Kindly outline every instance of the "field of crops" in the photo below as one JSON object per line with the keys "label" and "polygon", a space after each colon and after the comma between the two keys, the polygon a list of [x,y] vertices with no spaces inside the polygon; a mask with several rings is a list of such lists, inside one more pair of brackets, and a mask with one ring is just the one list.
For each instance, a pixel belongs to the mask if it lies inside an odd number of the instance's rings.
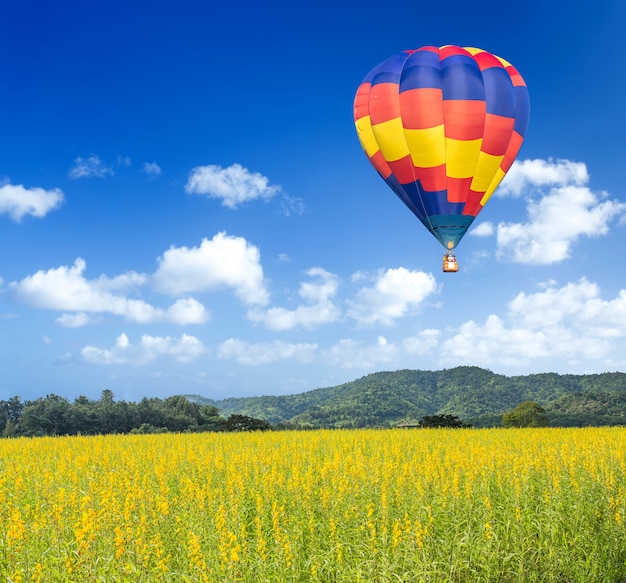
{"label": "field of crops", "polygon": [[626,577],[626,428],[598,429],[470,430],[376,430],[115,436],[0,440],[0,576],[2,581],[89,581],[336,582],[544,582],[617,583]]}

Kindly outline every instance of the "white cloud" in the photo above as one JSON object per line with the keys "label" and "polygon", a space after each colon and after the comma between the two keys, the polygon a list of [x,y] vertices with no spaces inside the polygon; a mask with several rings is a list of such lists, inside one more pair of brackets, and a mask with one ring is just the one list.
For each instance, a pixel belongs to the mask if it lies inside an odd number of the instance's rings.
{"label": "white cloud", "polygon": [[204,323],[209,319],[209,315],[205,307],[199,302],[193,298],[184,298],[178,300],[167,309],[167,321],[178,325],[195,324],[200,324]]}
{"label": "white cloud", "polygon": [[147,162],[142,165],[142,172],[150,176],[155,177],[161,175],[162,171],[161,167],[155,162],[147,163]]}
{"label": "white cloud", "polygon": [[134,271],[130,271],[114,277],[112,278],[102,275],[94,282],[100,290],[109,291],[130,291],[135,290],[144,285],[147,281],[147,276]]}
{"label": "white cloud", "polygon": [[80,352],[85,361],[95,364],[116,365],[144,365],[160,358],[168,358],[181,363],[187,363],[206,352],[205,346],[196,337],[184,334],[180,338],[176,339],[169,336],[158,336],[142,335],[139,345],[131,344],[127,335],[123,333],[117,338],[113,347],[109,349],[100,348],[93,346],[85,346]]}
{"label": "white cloud", "polygon": [[508,328],[504,321],[496,315],[490,315],[482,325],[473,321],[469,321],[461,325],[455,335],[441,343],[442,362],[470,364],[480,366],[491,366],[495,364],[507,366],[527,365],[534,359],[549,354],[546,336],[540,331],[533,331],[513,326]]}
{"label": "white cloud", "polygon": [[473,365],[526,373],[530,367],[541,370],[588,372],[589,368],[605,370],[624,365],[626,333],[626,290],[620,290],[614,299],[603,299],[598,285],[583,278],[559,287],[555,281],[541,282],[536,293],[521,293],[509,302],[505,316],[490,314],[481,322],[470,319],[457,327],[444,330],[426,329],[402,339],[393,341],[381,336],[373,343],[344,338],[322,354],[332,366],[363,371],[370,371],[386,367],[422,367],[419,359],[442,366]]}
{"label": "white cloud", "polygon": [[495,231],[495,227],[491,222],[485,221],[472,228],[469,232],[470,235],[480,237],[487,237],[492,235]]}
{"label": "white cloud", "polygon": [[284,216],[301,215],[306,211],[306,205],[303,199],[297,197],[293,197],[282,192],[280,199],[280,213],[284,215]]}
{"label": "white cloud", "polygon": [[440,367],[472,365],[524,374],[530,369],[560,372],[605,370],[623,366],[626,342],[626,289],[621,289],[613,299],[603,299],[598,285],[583,279],[560,286],[554,281],[542,282],[535,293],[520,293],[510,301],[505,315],[489,314],[483,321],[469,320],[456,327],[443,330],[425,329],[403,339],[393,340],[380,335],[375,343],[345,337],[322,354],[326,362],[333,366],[361,371],[373,371],[382,367],[403,368],[424,368],[421,362],[436,363]]}
{"label": "white cloud", "polygon": [[[589,176],[585,164],[562,160],[526,160],[514,164],[498,192],[503,196],[526,194],[528,221],[521,223],[500,223],[497,228],[498,257],[513,262],[528,264],[551,264],[565,260],[570,256],[572,246],[582,237],[596,237],[608,234],[610,222],[617,219],[623,221],[626,217],[626,204],[615,200],[609,200],[606,192],[595,193],[588,188]],[[480,236],[481,232],[476,229],[473,234]]]}
{"label": "white cloud", "polygon": [[369,277],[368,273],[363,271],[356,271],[358,272],[354,272],[351,276],[351,282],[356,283],[363,282],[361,281],[366,281],[370,278]]}
{"label": "white cloud", "polygon": [[[413,271],[402,267],[395,269],[389,269],[384,272],[378,272],[373,287],[363,287],[357,294],[355,299],[348,301],[348,316],[354,319],[361,325],[367,326],[376,324],[391,325],[395,319],[405,316],[410,311],[416,308],[430,295],[436,292],[437,286],[435,278],[430,274],[419,271]],[[362,278],[364,274],[359,274],[357,280]]]}
{"label": "white cloud", "polygon": [[383,337],[378,337],[376,344],[367,344],[363,342],[352,339],[342,339],[329,349],[325,353],[326,360],[332,365],[348,369],[358,369],[371,370],[383,365],[394,362],[399,356],[400,352],[400,348],[394,343],[390,343]]}
{"label": "white cloud", "polygon": [[64,314],[55,320],[62,326],[69,328],[77,328],[82,327],[89,324],[92,320],[89,315],[83,312],[76,313]]}
{"label": "white cloud", "polygon": [[187,193],[204,195],[221,200],[223,205],[229,208],[234,209],[241,204],[248,201],[257,199],[268,200],[281,191],[281,187],[277,185],[270,185],[268,178],[258,173],[251,172],[240,164],[234,164],[226,168],[216,165],[198,166],[191,171],[185,189]]}
{"label": "white cloud", "polygon": [[519,196],[526,187],[556,186],[568,184],[575,185],[583,185],[588,183],[589,175],[585,164],[566,160],[555,160],[530,159],[514,162],[495,194],[502,196]]}
{"label": "white cloud", "polygon": [[103,276],[98,280],[88,280],[82,275],[86,268],[86,262],[81,258],[77,258],[72,266],[63,266],[45,271],[41,270],[17,282],[10,282],[9,287],[13,293],[21,302],[36,308],[81,311],[110,311],[121,314],[125,314],[131,310],[126,304],[128,300],[122,296],[116,296],[109,291],[114,285],[114,280],[109,280]]}
{"label": "white cloud", "polygon": [[550,264],[569,258],[572,246],[581,236],[596,237],[607,234],[610,221],[626,213],[626,204],[613,200],[607,200],[605,195],[596,195],[587,188],[569,185],[556,188],[537,202],[530,201],[528,205],[528,223],[502,223],[497,226],[498,256],[515,262],[529,264]]}
{"label": "white cloud", "polygon": [[415,357],[432,354],[440,343],[441,331],[432,329],[427,329],[397,342],[390,341],[385,336],[379,336],[374,344],[352,339],[342,339],[324,353],[326,360],[332,365],[347,369],[368,370],[375,370],[383,366],[395,367],[402,366],[408,366],[415,367]]}
{"label": "white cloud", "polygon": [[22,185],[17,185],[5,184],[0,186],[0,214],[4,213],[9,214],[14,221],[19,222],[26,214],[38,218],[44,217],[49,212],[59,207],[65,199],[62,191],[58,189],[47,190],[40,188],[26,188]]}
{"label": "white cloud", "polygon": [[269,294],[265,287],[263,271],[260,261],[260,253],[257,247],[248,243],[244,238],[229,236],[223,232],[214,236],[212,240],[204,239],[199,247],[172,247],[159,258],[159,266],[153,277],[154,286],[159,291],[173,295],[217,289],[225,287],[233,289],[239,299],[249,305],[265,305],[269,300]]}
{"label": "white cloud", "polygon": [[[89,280],[83,276],[87,263],[79,257],[72,266],[63,266],[40,271],[17,282],[10,282],[9,288],[14,298],[21,303],[35,308],[57,310],[68,312],[97,313],[107,312],[116,315],[123,316],[130,321],[142,323],[168,321],[178,324],[201,323],[208,319],[208,315],[200,303],[192,299],[179,300],[166,311],[154,307],[142,300],[132,299],[120,293],[143,283],[147,279],[144,275],[131,272],[112,278],[101,276],[97,279]],[[78,314],[71,315],[65,314],[57,321],[64,326],[84,325],[85,317]]]}
{"label": "white cloud", "polygon": [[[265,285],[259,250],[242,238],[219,233],[211,240],[204,239],[198,248],[172,247],[159,258],[159,267],[152,276],[131,271],[112,277],[102,275],[93,279],[85,278],[86,262],[78,257],[73,265],[41,270],[20,280],[9,283],[8,288],[13,298],[20,303],[39,309],[58,310],[64,312],[56,322],[65,327],[80,327],[94,321],[90,314],[99,313],[110,313],[138,323],[168,322],[180,325],[205,323],[211,316],[205,307],[193,297],[188,297],[190,292],[229,288],[248,306],[262,306],[270,300]],[[156,307],[136,297],[143,287],[149,284],[157,291],[178,297],[175,303],[166,308]]]}
{"label": "white cloud", "polygon": [[405,352],[411,355],[421,355],[429,353],[438,346],[442,332],[440,330],[432,329],[426,329],[413,336],[405,338],[402,342],[402,346]]}
{"label": "white cloud", "polygon": [[616,355],[616,340],[626,338],[626,290],[620,290],[616,298],[609,300],[602,300],[598,286],[584,278],[559,288],[554,285],[534,294],[521,293],[509,303],[507,316],[503,318],[493,314],[488,316],[483,324],[471,321],[462,324],[456,333],[441,343],[439,349],[443,357],[442,364],[470,364],[482,366],[496,366],[525,367],[535,362],[551,363],[560,362],[553,368],[563,369],[563,363],[570,366],[589,360],[594,360],[608,365]]}
{"label": "white cloud", "polygon": [[319,267],[310,268],[306,273],[308,276],[317,278],[316,282],[304,282],[300,284],[299,295],[304,299],[316,303],[321,303],[325,302],[330,298],[336,295],[339,281],[337,276]]}
{"label": "white cloud", "polygon": [[333,303],[332,298],[336,295],[339,283],[337,276],[321,268],[317,267],[308,270],[306,274],[316,280],[312,282],[304,282],[300,284],[299,295],[308,304],[299,306],[292,310],[280,307],[276,307],[265,310],[249,310],[248,315],[251,321],[263,322],[268,329],[275,330],[288,330],[298,327],[302,327],[306,329],[311,329],[324,324],[335,322],[341,315],[340,309]]}
{"label": "white cloud", "polygon": [[[431,294],[437,290],[435,278],[430,274],[399,268],[377,273],[374,277],[374,286],[360,289],[354,300],[347,300],[348,309],[347,315],[357,321],[358,325],[392,324],[395,319],[402,317],[416,308]],[[342,315],[342,311],[335,301],[339,285],[339,277],[319,267],[315,267],[305,273],[315,280],[301,283],[298,294],[304,302],[293,309],[274,307],[263,310],[259,309],[252,309],[247,313],[250,320],[263,323],[268,329],[282,331],[297,328],[312,329],[316,327],[338,321]],[[362,272],[358,272],[352,275],[352,282],[361,282],[372,277]]]}
{"label": "white cloud", "polygon": [[560,288],[554,284],[541,292],[528,295],[522,292],[509,304],[509,310],[512,318],[518,323],[526,328],[535,329],[565,325],[582,335],[607,338],[626,335],[626,290],[622,289],[614,300],[607,301],[600,298],[600,290],[598,285],[583,278],[576,282],[567,284]]}
{"label": "white cloud", "polygon": [[77,157],[74,162],[68,173],[69,177],[73,179],[88,177],[94,177],[103,178],[114,173],[112,168],[105,165],[97,155],[91,154],[87,158]]}
{"label": "white cloud", "polygon": [[303,343],[293,344],[280,341],[276,341],[265,343],[251,343],[237,339],[229,339],[218,346],[218,357],[222,359],[236,360],[239,364],[256,366],[290,359],[294,359],[302,363],[309,363],[313,361],[319,345],[312,343]]}

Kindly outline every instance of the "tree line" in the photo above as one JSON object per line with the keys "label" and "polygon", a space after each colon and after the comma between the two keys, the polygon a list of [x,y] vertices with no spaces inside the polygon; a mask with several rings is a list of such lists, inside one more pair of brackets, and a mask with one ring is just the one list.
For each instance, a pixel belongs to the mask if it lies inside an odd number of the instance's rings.
{"label": "tree line", "polygon": [[[0,437],[122,434],[181,432],[234,432],[279,429],[313,429],[316,427],[285,423],[272,424],[265,420],[241,414],[232,414],[225,419],[217,407],[192,401],[183,396],[173,396],[165,399],[145,398],[137,403],[115,400],[113,392],[105,389],[98,400],[91,400],[81,395],[72,402],[65,398],[54,394],[32,401],[23,402],[18,396],[0,402]],[[535,427],[548,426],[550,422],[543,409],[535,402],[525,401],[501,417],[503,427]],[[397,427],[442,428],[470,428],[473,424],[462,421],[458,416],[449,414],[424,415],[418,423],[401,423]]]}
{"label": "tree line", "polygon": [[560,427],[626,425],[626,373],[608,373],[589,375],[562,375],[551,373],[509,377],[476,367],[463,366],[439,371],[402,370],[373,373],[344,384],[291,395],[261,396],[209,400],[197,395],[189,395],[190,400],[218,406],[222,415],[234,413],[265,419],[272,423],[288,423],[301,427],[342,428],[416,426],[419,419],[426,416],[448,414],[457,416],[475,427],[498,427],[502,425],[504,415],[521,403],[528,401],[540,404],[552,425]]}
{"label": "tree line", "polygon": [[17,396],[0,403],[0,436],[25,435],[61,435],[172,431],[238,431],[250,429],[289,428],[297,429],[417,426],[450,426],[457,422],[444,416],[456,417],[475,427],[524,426],[528,411],[519,411],[512,417],[507,414],[523,403],[541,404],[542,412],[535,411],[532,424],[557,426],[626,425],[626,373],[606,373],[598,375],[559,375],[551,373],[509,378],[477,367],[458,367],[439,371],[406,370],[374,373],[345,384],[289,395],[231,398],[215,401],[196,395],[173,396],[166,399],[146,398],[137,403],[116,401],[112,392],[106,389],[96,401],[80,396],[73,402],[54,394],[32,401],[23,401]]}
{"label": "tree line", "polygon": [[16,396],[6,400],[0,400],[0,437],[32,436],[87,435],[141,433],[267,430],[273,428],[269,422],[240,414],[232,414],[226,418],[221,416],[217,407],[195,403],[182,396],[173,396],[165,399],[145,398],[137,403],[116,400],[112,390],[104,390],[98,400],[93,400],[81,395],[72,402],[63,397],[53,394],[31,401],[23,401]]}

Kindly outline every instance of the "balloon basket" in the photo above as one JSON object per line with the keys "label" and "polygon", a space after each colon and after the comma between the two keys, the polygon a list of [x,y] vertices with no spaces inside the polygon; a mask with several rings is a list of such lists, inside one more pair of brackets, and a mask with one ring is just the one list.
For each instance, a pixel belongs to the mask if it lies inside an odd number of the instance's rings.
{"label": "balloon basket", "polygon": [[458,263],[454,254],[452,253],[446,253],[443,257],[443,272],[458,272],[459,268]]}

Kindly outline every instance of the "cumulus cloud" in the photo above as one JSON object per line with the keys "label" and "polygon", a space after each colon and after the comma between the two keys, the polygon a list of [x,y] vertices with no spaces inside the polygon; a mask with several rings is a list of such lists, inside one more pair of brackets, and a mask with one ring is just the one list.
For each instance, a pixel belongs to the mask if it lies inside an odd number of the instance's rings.
{"label": "cumulus cloud", "polygon": [[558,360],[572,366],[589,359],[609,364],[615,356],[615,341],[626,337],[626,290],[620,290],[617,296],[610,300],[602,299],[597,285],[584,278],[576,282],[571,282],[559,288],[552,282],[547,289],[531,294],[520,293],[509,303],[507,315],[503,318],[493,314],[489,315],[483,323],[469,321],[461,325],[455,333],[440,344],[443,364],[462,363],[484,366],[527,366],[534,362],[554,362]]}
{"label": "cumulus cloud", "polygon": [[251,343],[234,338],[227,340],[219,345],[217,353],[220,359],[236,360],[239,364],[255,366],[292,359],[296,360],[302,363],[311,363],[314,359],[319,345],[312,343],[298,343],[294,344],[281,341],[276,341],[265,343]]}
{"label": "cumulus cloud", "polygon": [[209,318],[209,314],[204,306],[200,302],[193,298],[180,298],[173,304],[166,309],[164,320],[180,325],[193,324],[201,324],[206,322]]}
{"label": "cumulus cloud", "polygon": [[556,188],[536,202],[532,201],[528,203],[528,223],[502,223],[498,225],[497,238],[499,256],[518,263],[535,264],[549,264],[558,262],[568,258],[573,244],[581,237],[597,237],[608,233],[610,221],[626,213],[626,205],[616,200],[607,200],[605,194],[595,194],[586,187],[569,185]]}
{"label": "cumulus cloud", "polygon": [[268,178],[256,172],[252,172],[237,163],[225,168],[217,165],[198,166],[191,171],[185,189],[187,193],[204,195],[222,200],[222,205],[235,210],[242,203],[256,199],[269,200],[282,190],[279,185],[270,185]]}
{"label": "cumulus cloud", "polygon": [[315,280],[308,282],[300,283],[299,295],[306,303],[298,306],[292,310],[281,307],[276,307],[265,310],[251,310],[247,313],[250,320],[264,323],[266,327],[272,330],[288,330],[299,327],[311,329],[327,323],[335,322],[341,315],[340,309],[333,303],[332,298],[336,295],[340,279],[335,275],[319,267],[307,270],[306,274]]}
{"label": "cumulus cloud", "polygon": [[492,235],[495,231],[495,227],[491,222],[485,221],[472,228],[469,232],[470,235],[480,237],[487,237]]}
{"label": "cumulus cloud", "polygon": [[[413,271],[401,267],[396,269],[390,269],[376,274],[374,284],[370,287],[365,287],[359,290],[354,300],[348,300],[348,316],[356,320],[360,325],[367,326],[378,324],[390,325],[398,318],[402,317],[419,306],[427,297],[436,292],[437,288],[436,281],[432,274],[419,271]],[[362,279],[364,275],[360,272],[357,279]]]}
{"label": "cumulus cloud", "polygon": [[321,354],[329,364],[343,368],[367,371],[388,367],[420,367],[421,359],[429,363],[435,362],[442,367],[470,365],[521,372],[527,372],[529,368],[559,372],[578,370],[586,373],[590,368],[605,370],[626,364],[624,357],[626,337],[626,289],[620,290],[614,298],[604,299],[598,285],[584,278],[558,286],[556,281],[541,282],[534,293],[521,292],[510,301],[504,314],[489,314],[482,321],[468,320],[456,327],[443,330],[429,328],[393,341],[380,336],[375,343],[345,337]]}
{"label": "cumulus cloud", "polygon": [[158,336],[142,335],[139,344],[133,345],[126,334],[122,333],[116,340],[113,347],[107,349],[88,345],[82,348],[81,353],[83,359],[89,363],[107,365],[144,365],[160,358],[168,358],[180,363],[188,363],[207,351],[200,340],[193,336],[184,334],[178,339],[167,336]]}
{"label": "cumulus cloud", "polygon": [[[204,239],[199,247],[172,247],[159,258],[159,265],[153,276],[131,271],[112,277],[104,275],[91,279],[85,276],[86,262],[78,257],[74,263],[39,271],[20,280],[8,283],[8,290],[14,300],[34,308],[64,311],[56,320],[61,326],[75,328],[94,322],[93,314],[110,313],[139,323],[167,322],[181,325],[205,323],[210,316],[204,305],[191,296],[191,292],[209,291],[224,288],[232,290],[237,297],[248,306],[264,306],[270,299],[266,288],[258,248],[250,244],[243,238],[219,233],[211,240]],[[143,287],[152,286],[153,290],[176,297],[176,301],[168,307],[157,307],[139,298]]]}
{"label": "cumulus cloud", "polygon": [[569,184],[574,185],[586,185],[589,180],[589,175],[585,164],[562,159],[556,160],[529,159],[521,161],[515,161],[495,193],[499,196],[520,196],[527,187],[537,187],[556,186]]}
{"label": "cumulus cloud", "polygon": [[325,358],[332,365],[348,369],[361,369],[370,370],[395,361],[399,356],[399,347],[394,343],[388,342],[386,338],[379,336],[376,342],[370,344],[352,339],[341,339],[333,346],[325,352]]}
{"label": "cumulus cloud", "polygon": [[85,326],[92,322],[91,317],[87,314],[83,312],[79,312],[75,313],[66,313],[56,319],[57,323],[64,327],[71,328],[77,328]]}
{"label": "cumulus cloud", "polygon": [[208,319],[208,314],[200,303],[190,298],[180,299],[166,310],[159,309],[142,300],[129,298],[122,293],[145,282],[147,276],[131,272],[112,278],[102,277],[89,280],[83,275],[87,265],[82,258],[78,258],[72,266],[62,266],[45,271],[41,270],[19,281],[9,283],[9,291],[17,301],[34,308],[74,312],[74,316],[66,314],[57,320],[63,326],[74,326],[87,324],[85,317],[75,313],[102,313],[106,312],[124,317],[130,321],[142,323],[167,321],[178,324],[201,323]]}
{"label": "cumulus cloud", "polygon": [[147,163],[147,162],[142,165],[142,172],[149,176],[155,177],[161,175],[162,171],[161,167],[155,162]]}
{"label": "cumulus cloud", "polygon": [[19,222],[24,216],[28,215],[39,218],[43,217],[51,211],[59,207],[64,202],[64,196],[62,191],[58,189],[47,190],[40,188],[26,188],[22,185],[17,185],[5,184],[0,186],[0,214],[5,213],[9,215],[14,221]]}
{"label": "cumulus cloud", "polygon": [[626,338],[626,289],[620,290],[614,298],[604,299],[598,285],[584,278],[561,285],[552,280],[539,283],[535,293],[520,292],[510,301],[504,314],[489,314],[482,321],[468,320],[456,327],[443,330],[429,328],[397,340],[388,340],[380,335],[375,343],[346,337],[321,353],[327,363],[337,367],[366,371],[378,370],[383,366],[396,368],[421,367],[420,362],[436,363],[441,367],[469,365],[523,372],[527,372],[529,367],[558,372],[595,369],[606,370],[626,364],[624,357]]}
{"label": "cumulus cloud", "polygon": [[85,158],[80,156],[75,159],[73,164],[68,173],[68,176],[73,179],[94,177],[103,178],[114,173],[112,168],[103,163],[99,156],[92,154]]}
{"label": "cumulus cloud", "polygon": [[455,335],[442,343],[442,362],[461,363],[483,366],[491,366],[495,364],[507,366],[514,366],[525,364],[548,353],[547,338],[541,331],[534,331],[507,325],[501,318],[495,315],[489,315],[482,325],[471,320],[461,325]]}
{"label": "cumulus cloud", "polygon": [[378,336],[375,342],[369,342],[347,338],[342,339],[323,353],[328,363],[341,368],[363,370],[375,370],[383,366],[390,366],[394,367],[405,366],[407,362],[412,362],[410,366],[414,367],[416,357],[432,354],[440,343],[442,334],[441,330],[427,329],[395,342],[389,340],[383,336]]}
{"label": "cumulus cloud", "polygon": [[[595,237],[607,235],[611,221],[626,218],[626,204],[610,199],[605,192],[594,192],[588,187],[589,175],[585,164],[562,160],[526,160],[514,164],[498,191],[501,196],[519,196],[524,193],[527,203],[528,221],[521,223],[500,223],[497,227],[498,257],[513,262],[529,264],[551,264],[565,260],[570,256],[572,247],[581,237]],[[481,235],[477,228],[473,234]]]}
{"label": "cumulus cloud", "polygon": [[260,253],[258,248],[248,243],[245,238],[229,236],[223,232],[216,235],[210,240],[204,239],[199,247],[172,247],[159,258],[159,266],[153,277],[153,284],[158,291],[172,295],[217,289],[226,287],[232,289],[240,300],[249,305],[265,305],[269,300],[269,294],[265,287],[263,271],[260,261]]}
{"label": "cumulus cloud", "polygon": [[520,293],[509,305],[510,314],[514,321],[527,328],[535,329],[559,326],[565,324],[579,333],[584,333],[599,338],[617,337],[626,335],[626,290],[620,290],[616,298],[608,301],[601,299],[599,285],[582,278],[576,282],[569,283],[558,289],[554,283],[544,291],[533,294]]}
{"label": "cumulus cloud", "polygon": [[405,338],[402,342],[402,348],[407,354],[414,355],[420,355],[427,354],[437,347],[440,341],[441,335],[441,331],[436,329],[426,329],[410,337]]}

